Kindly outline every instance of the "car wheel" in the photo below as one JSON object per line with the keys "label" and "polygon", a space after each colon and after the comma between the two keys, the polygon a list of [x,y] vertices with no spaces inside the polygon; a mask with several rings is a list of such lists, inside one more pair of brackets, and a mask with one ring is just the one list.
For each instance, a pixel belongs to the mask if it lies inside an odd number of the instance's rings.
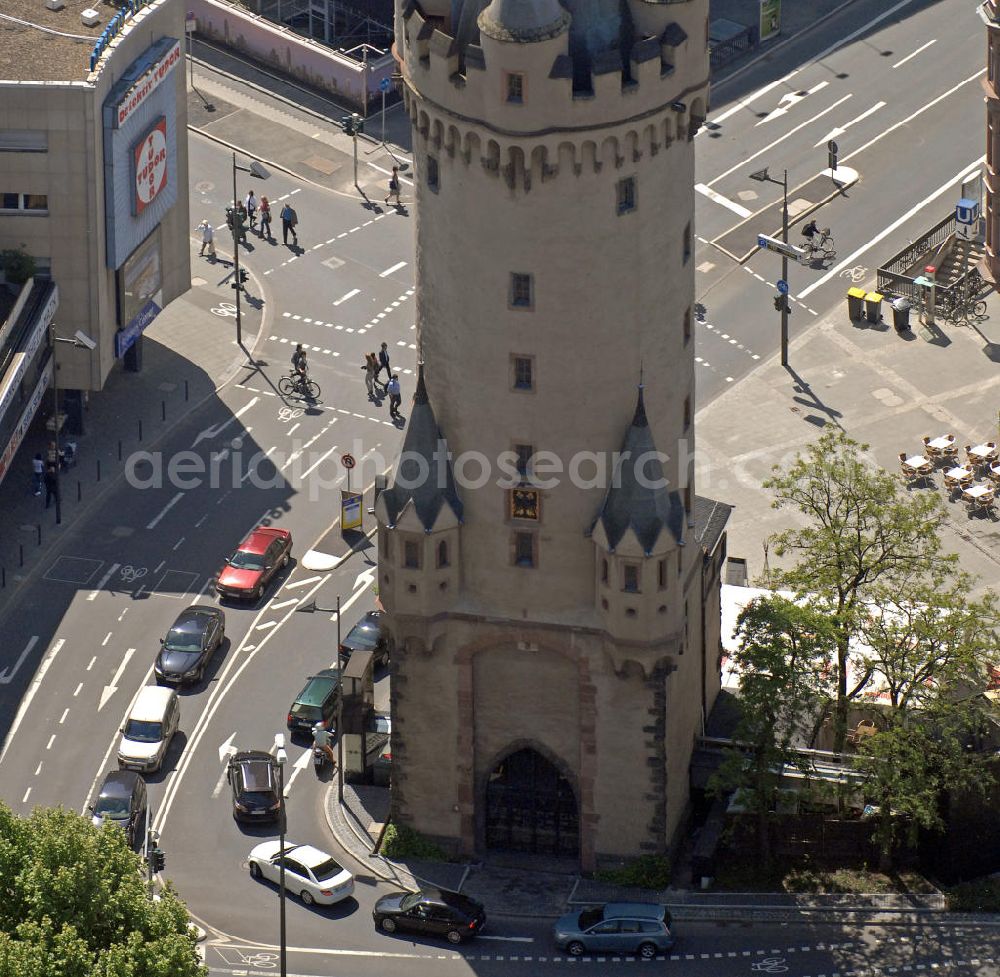
{"label": "car wheel", "polygon": [[585,946],[579,941],[572,941],[565,947],[568,954],[575,957],[583,955],[585,952]]}
{"label": "car wheel", "polygon": [[394,933],[397,929],[397,925],[394,919],[389,917],[381,918],[380,926],[383,931],[389,933]]}
{"label": "car wheel", "polygon": [[252,878],[259,880],[262,876],[262,871],[259,865],[255,862],[251,862],[249,866],[249,871]]}
{"label": "car wheel", "polygon": [[644,960],[650,960],[655,958],[658,952],[657,948],[654,944],[646,942],[641,944],[638,949],[639,956]]}
{"label": "car wheel", "polygon": [[309,906],[313,905],[315,901],[313,895],[307,890],[302,890],[300,896],[302,901],[305,905]]}
{"label": "car wheel", "polygon": [[452,929],[447,932],[446,937],[449,943],[458,944],[462,942],[463,936],[461,932],[454,929]]}
{"label": "car wheel", "polygon": [[263,591],[263,586],[258,586],[252,591],[251,596],[251,600],[256,603],[260,601]]}
{"label": "car wheel", "polygon": [[287,566],[289,562],[290,558],[290,554],[286,553],[281,563],[281,567],[283,568]]}

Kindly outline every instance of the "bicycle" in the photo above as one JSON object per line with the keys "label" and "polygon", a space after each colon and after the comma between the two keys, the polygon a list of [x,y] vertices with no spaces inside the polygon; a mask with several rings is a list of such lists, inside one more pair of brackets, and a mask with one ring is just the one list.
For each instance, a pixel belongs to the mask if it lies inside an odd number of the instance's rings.
{"label": "bicycle", "polygon": [[987,306],[985,300],[976,300],[971,298],[966,300],[957,300],[945,313],[947,318],[955,324],[968,324],[973,321],[979,322],[987,318]]}
{"label": "bicycle", "polygon": [[[818,231],[808,238],[807,244],[809,252],[807,260],[812,261],[821,257],[825,260],[835,258],[836,252],[834,245],[834,240],[830,232],[830,227]],[[818,243],[816,239],[817,234],[819,238]]]}
{"label": "bicycle", "polygon": [[320,395],[320,386],[309,377],[292,373],[283,377],[279,380],[278,387],[280,393],[286,396],[298,392],[305,400],[316,401]]}

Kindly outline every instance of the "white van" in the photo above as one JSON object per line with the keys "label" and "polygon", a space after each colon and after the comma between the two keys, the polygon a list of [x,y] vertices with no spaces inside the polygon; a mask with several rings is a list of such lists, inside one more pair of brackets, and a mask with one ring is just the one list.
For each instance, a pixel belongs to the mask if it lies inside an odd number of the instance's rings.
{"label": "white van", "polygon": [[121,729],[122,737],[118,750],[118,767],[143,772],[154,772],[160,769],[171,740],[179,725],[179,701],[176,691],[167,687],[149,686],[142,689]]}

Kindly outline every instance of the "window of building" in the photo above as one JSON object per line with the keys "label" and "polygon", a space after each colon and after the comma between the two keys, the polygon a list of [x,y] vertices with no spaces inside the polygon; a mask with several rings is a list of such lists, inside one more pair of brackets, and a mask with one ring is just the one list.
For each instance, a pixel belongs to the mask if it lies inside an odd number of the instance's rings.
{"label": "window of building", "polygon": [[437,568],[449,567],[448,545],[446,539],[439,542],[437,549]]}
{"label": "window of building", "polygon": [[512,363],[512,387],[516,390],[523,390],[525,391],[534,389],[533,367],[533,357],[519,356],[516,355],[511,357]]}
{"label": "window of building", "polygon": [[532,568],[536,566],[537,560],[535,545],[535,534],[526,532],[516,532],[514,536],[514,564],[519,567]]}
{"label": "window of building", "polygon": [[602,559],[601,572],[601,581],[604,585],[608,583],[609,573],[609,567],[607,559]]}
{"label": "window of building", "polygon": [[47,195],[10,192],[0,192],[0,211],[9,212],[26,212],[39,213],[48,211]]}
{"label": "window of building", "polygon": [[519,104],[524,102],[524,75],[520,73],[506,73],[506,101],[509,103],[515,103]]}
{"label": "window of building", "polygon": [[531,462],[534,452],[533,446],[529,444],[515,444],[513,448],[516,455],[516,466],[518,474],[526,479],[530,474]]}
{"label": "window of building", "polygon": [[403,564],[405,568],[416,569],[420,569],[420,547],[417,542],[407,540],[404,545],[404,557]]}
{"label": "window of building", "polygon": [[691,257],[692,251],[692,226],[689,221],[684,230],[683,245],[683,262],[687,263]]}
{"label": "window of building", "polygon": [[617,200],[617,213],[620,215],[636,210],[636,180],[634,176],[629,176],[618,181],[616,198]]}
{"label": "window of building", "polygon": [[658,588],[662,590],[666,588],[667,584],[666,580],[667,576],[667,562],[664,558],[658,561]]}
{"label": "window of building", "polygon": [[683,323],[683,339],[685,346],[690,342],[692,335],[692,310],[689,306],[685,311]]}
{"label": "window of building", "polygon": [[627,563],[623,565],[623,591],[630,593],[640,593],[640,568],[638,564],[633,564]]}
{"label": "window of building", "polygon": [[0,152],[37,153],[47,153],[47,132],[43,130],[14,130],[8,129],[0,132]]}
{"label": "window of building", "polygon": [[692,420],[691,398],[689,394],[685,399],[684,404],[684,427],[686,431],[689,427],[690,428]]}
{"label": "window of building", "polygon": [[533,308],[533,275],[526,273],[510,273],[510,306],[516,308]]}
{"label": "window of building", "polygon": [[435,192],[439,191],[439,168],[437,159],[428,155],[426,159],[426,182],[429,189]]}

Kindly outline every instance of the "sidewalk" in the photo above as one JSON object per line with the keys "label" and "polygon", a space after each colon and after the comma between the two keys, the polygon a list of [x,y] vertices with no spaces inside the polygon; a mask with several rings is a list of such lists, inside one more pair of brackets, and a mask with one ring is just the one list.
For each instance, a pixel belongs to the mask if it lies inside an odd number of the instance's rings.
{"label": "sidewalk", "polygon": [[[30,574],[46,565],[51,551],[71,533],[78,519],[96,506],[121,480],[124,461],[132,451],[151,448],[192,411],[211,398],[247,359],[235,344],[235,321],[222,304],[232,305],[233,293],[227,282],[219,284],[231,267],[221,247],[215,264],[198,255],[199,244],[192,241],[192,288],[165,308],[144,334],[142,372],[125,372],[119,364],[109,376],[104,391],[90,395],[84,418],[83,436],[62,435],[62,439],[77,442],[77,463],[61,475],[62,524],[55,524],[55,505],[46,511],[43,498],[30,493],[31,460],[36,452],[44,452],[52,435],[44,429],[44,420],[51,412],[51,396],[47,397],[0,488],[0,507],[7,530],[0,542],[0,613],[14,597]],[[244,302],[243,333],[245,347],[251,351],[261,330],[262,312]],[[259,286],[252,278],[248,285],[251,295],[260,295]]]}

